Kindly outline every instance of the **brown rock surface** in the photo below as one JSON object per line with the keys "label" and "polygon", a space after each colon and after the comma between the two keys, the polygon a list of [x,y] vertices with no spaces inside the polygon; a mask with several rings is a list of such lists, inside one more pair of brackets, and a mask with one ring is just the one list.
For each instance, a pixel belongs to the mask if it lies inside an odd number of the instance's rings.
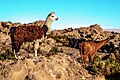
{"label": "brown rock surface", "polygon": [[[22,60],[18,60],[16,61],[7,59],[3,61],[0,60],[0,80],[82,80],[105,80],[105,77],[100,75],[96,76],[90,75],[87,70],[82,67],[81,66],[81,61],[78,61],[79,57],[80,58],[79,54],[79,50],[74,48],[74,47],[65,46],[64,43],[68,43],[67,38],[73,38],[73,43],[77,43],[79,41],[76,41],[76,40],[81,38],[87,40],[94,40],[98,41],[103,40],[109,37],[110,36],[114,36],[114,38],[109,41],[109,43],[100,51],[108,50],[106,51],[110,51],[112,47],[113,50],[119,47],[120,47],[120,34],[107,31],[105,31],[97,24],[86,27],[82,27],[74,29],[70,28],[62,30],[55,30],[51,32],[52,37],[47,38],[46,40],[40,43],[39,48],[39,53],[38,51],[39,56],[38,57],[34,57],[33,47],[34,47],[33,42],[29,43],[30,42],[23,44],[19,53],[20,57],[21,55]],[[10,28],[11,27],[13,27],[11,25],[21,25],[21,23],[11,24],[13,23],[4,23],[4,27],[0,21],[0,54],[1,54],[5,53],[6,48],[11,48],[11,42],[10,38],[8,34],[9,33],[9,29],[6,25],[10,24]],[[23,24],[26,25],[41,25],[45,22],[40,20],[30,24]],[[46,57],[46,55],[40,55],[43,53],[49,54],[51,50],[52,54],[53,53],[56,51],[57,52],[56,54],[49,56]],[[119,61],[119,52],[117,49],[115,52],[115,55]],[[55,49],[55,51],[52,51],[52,50],[55,46],[57,50],[58,49],[58,53]],[[104,57],[107,52],[102,52],[101,56],[104,53]],[[112,53],[114,52],[110,52],[108,53]],[[109,48],[110,46],[110,50]]]}
{"label": "brown rock surface", "polygon": [[5,61],[1,62],[1,65],[0,70],[1,68],[0,75],[1,75],[0,78],[2,80],[26,80],[24,79],[31,80],[58,80],[56,79],[64,80],[69,79],[67,80],[84,79],[92,76],[88,73],[88,71],[81,67],[81,65],[74,60],[69,57],[69,56],[62,53],[57,54],[59,55],[55,55],[51,56],[48,60],[46,57],[42,56],[36,57],[38,58],[29,59],[14,61],[10,62],[12,61]]}

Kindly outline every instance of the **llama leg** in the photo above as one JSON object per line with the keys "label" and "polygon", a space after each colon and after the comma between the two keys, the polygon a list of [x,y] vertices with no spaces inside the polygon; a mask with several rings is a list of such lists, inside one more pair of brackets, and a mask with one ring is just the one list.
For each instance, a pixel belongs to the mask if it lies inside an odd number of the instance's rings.
{"label": "llama leg", "polygon": [[81,59],[82,65],[84,64],[84,60],[83,55],[80,55]]}
{"label": "llama leg", "polygon": [[94,59],[94,55],[95,57],[94,53],[92,56],[91,54],[91,63],[93,63]]}
{"label": "llama leg", "polygon": [[89,66],[91,66],[93,62],[93,55],[89,55]]}
{"label": "llama leg", "polygon": [[83,55],[83,59],[82,63],[83,61],[83,66],[86,67],[86,61],[87,55]]}
{"label": "llama leg", "polygon": [[17,55],[16,54],[15,49],[13,52],[16,60],[17,59],[18,59]]}
{"label": "llama leg", "polygon": [[37,51],[39,47],[39,42],[38,38],[35,42],[34,46],[35,56],[37,56]]}
{"label": "llama leg", "polygon": [[81,60],[81,63],[83,61],[83,57],[82,52],[80,47],[79,51]]}
{"label": "llama leg", "polygon": [[35,56],[37,56],[37,50],[35,50]]}
{"label": "llama leg", "polygon": [[40,42],[44,41],[45,37],[44,39],[44,34],[40,40]]}
{"label": "llama leg", "polygon": [[14,44],[16,43],[12,43],[12,50],[14,54],[15,59],[18,59],[17,52],[19,52],[18,46],[20,45],[15,45],[18,43]]}

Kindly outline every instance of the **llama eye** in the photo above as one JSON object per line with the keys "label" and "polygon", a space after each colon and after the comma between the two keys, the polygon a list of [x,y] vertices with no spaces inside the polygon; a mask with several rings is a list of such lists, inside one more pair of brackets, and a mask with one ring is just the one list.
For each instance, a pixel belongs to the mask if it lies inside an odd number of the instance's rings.
{"label": "llama eye", "polygon": [[53,15],[52,17],[54,17]]}

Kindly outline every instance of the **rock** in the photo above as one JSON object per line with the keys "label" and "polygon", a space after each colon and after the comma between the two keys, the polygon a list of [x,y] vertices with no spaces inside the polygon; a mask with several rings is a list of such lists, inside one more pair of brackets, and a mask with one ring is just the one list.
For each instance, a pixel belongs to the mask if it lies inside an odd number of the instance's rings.
{"label": "rock", "polygon": [[[58,80],[56,79],[64,80],[69,79],[67,80],[73,79],[71,80],[80,79],[85,79],[87,77],[92,77],[88,72],[88,71],[83,68],[75,61],[69,57],[69,56],[62,53],[63,54],[55,55],[51,56],[48,60],[46,57],[36,57],[36,59],[35,58],[31,59],[19,60],[11,63],[5,64],[7,65],[1,64],[5,66],[4,68],[3,66],[0,72],[0,76],[1,74],[0,78],[3,80],[23,80],[27,79],[34,80]],[[39,62],[39,60],[35,65],[34,60],[38,59],[42,58],[41,59],[43,60]]]}
{"label": "rock", "polygon": [[23,25],[19,22],[15,23],[13,23],[13,27],[17,27],[21,25]]}
{"label": "rock", "polygon": [[106,76],[100,75],[96,75],[98,76],[94,76],[93,80],[106,80],[105,77]]}
{"label": "rock", "polygon": [[46,42],[44,42],[39,46],[39,50],[37,51],[42,52],[49,53],[50,50],[55,46],[56,42],[54,39],[50,38],[49,38],[44,41]]}
{"label": "rock", "polygon": [[41,20],[40,20],[33,23],[37,26],[43,26],[45,21]]}
{"label": "rock", "polygon": [[[110,36],[114,36],[114,38],[111,38],[107,45],[100,49],[100,51],[99,51],[102,58],[106,56],[106,53],[111,53],[115,54],[111,56],[111,57],[119,62],[119,54],[120,38],[120,34],[107,31],[103,31],[103,29],[97,24],[86,27],[75,28],[77,29],[70,28],[61,30],[55,30],[51,32],[51,36],[44,40],[45,41],[40,42],[38,53],[50,53],[52,49],[53,49],[57,48],[58,50],[57,54],[54,53],[54,51],[52,51],[53,54],[48,57],[49,56],[46,57],[42,55],[38,55],[37,57],[34,57],[34,42],[30,42],[24,43],[20,50],[20,52],[18,53],[22,59],[23,60],[19,60],[15,61],[6,59],[7,60],[1,61],[0,62],[0,80],[82,80],[105,80],[105,77],[101,75],[96,76],[98,75],[93,76],[92,74],[89,74],[87,70],[82,67],[81,66],[81,60],[79,55],[78,44],[83,41],[87,40],[91,40],[100,41],[105,39],[109,37]],[[16,23],[4,22],[0,22],[0,54],[4,53],[7,51],[4,49],[9,48],[11,48],[11,43],[10,36],[8,35],[10,27],[14,26],[25,25],[36,25],[40,26],[43,25],[44,21],[40,20],[32,23],[26,24]],[[104,62],[105,64],[105,61],[101,61],[100,63],[101,65],[101,69],[104,69],[105,67]],[[64,44],[69,44],[69,46],[67,45]],[[79,62],[78,60],[79,58]]]}
{"label": "rock", "polygon": [[14,65],[11,69],[8,75],[7,79],[12,80],[24,80],[27,74],[27,66],[24,62],[18,61],[17,64]]}

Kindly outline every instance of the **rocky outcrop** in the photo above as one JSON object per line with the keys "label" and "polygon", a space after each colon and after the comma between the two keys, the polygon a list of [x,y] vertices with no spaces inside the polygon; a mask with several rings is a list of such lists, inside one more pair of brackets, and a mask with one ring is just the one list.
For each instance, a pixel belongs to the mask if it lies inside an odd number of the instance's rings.
{"label": "rocky outcrop", "polygon": [[[52,33],[48,35],[48,38],[41,42],[40,43],[38,53],[38,57],[34,57],[34,52],[33,48],[34,46],[34,42],[29,43],[29,42],[23,44],[18,54],[20,55],[21,60],[12,60],[10,59],[14,59],[13,54],[11,50],[11,41],[9,37],[9,30],[12,25],[17,27],[17,25],[22,25],[21,23],[1,22],[0,25],[0,60],[1,58],[0,62],[0,80],[82,80],[105,80],[106,77],[102,75],[97,75],[89,74],[91,68],[87,69],[87,70],[82,67],[81,66],[81,61],[80,57],[78,48],[78,44],[76,43],[79,43],[83,41],[88,40],[100,41],[105,39],[109,37],[109,36],[113,36],[115,38],[113,38],[104,46],[97,52],[100,57],[100,62],[98,58],[96,58],[96,63],[92,65],[92,71],[100,73],[98,72],[104,73],[100,71],[103,70],[106,75],[105,70],[108,69],[106,72],[110,72],[110,70],[113,70],[113,74],[115,70],[116,70],[118,74],[119,67],[120,55],[119,57],[120,37],[120,33],[116,33],[107,31],[104,31],[98,24],[92,25],[88,27],[84,27],[76,28],[77,29],[70,28],[62,30],[56,30],[52,31]],[[40,20],[32,23],[26,24],[23,25],[38,25],[40,26],[45,22]],[[105,54],[107,53],[112,53],[110,54]],[[109,66],[107,65],[109,62]],[[2,53],[2,58],[1,56]],[[111,57],[112,59],[109,58]],[[98,67],[101,66],[103,67]]]}
{"label": "rocky outcrop", "polygon": [[[56,43],[57,44],[55,40],[51,38],[47,38],[49,39],[45,39],[45,41],[41,42],[40,43],[38,51],[40,53],[49,53],[50,50],[54,47],[55,47]],[[34,42],[28,42],[24,44],[23,44],[21,48],[25,50],[30,53],[34,53]]]}
{"label": "rocky outcrop", "polygon": [[103,31],[103,29],[99,26],[101,25],[96,24],[94,25],[92,25],[88,27],[82,27],[74,29],[70,28],[62,30],[54,30],[52,33],[52,35],[56,36],[60,36],[64,35],[76,38],[85,38],[87,40],[101,40],[106,38],[111,35],[112,35],[112,33],[108,31]]}
{"label": "rocky outcrop", "polygon": [[37,26],[43,26],[45,21],[41,20],[39,20],[33,23]]}
{"label": "rocky outcrop", "polygon": [[88,72],[88,71],[81,67],[80,64],[75,61],[69,57],[69,56],[62,53],[60,53],[57,55],[51,56],[49,59],[43,56],[39,56],[39,57],[33,59],[29,59],[14,61],[7,61],[1,62],[0,71],[1,77],[0,75],[0,80],[58,80],[56,79],[62,80],[66,80],[66,79],[70,80],[74,80],[79,79],[79,80],[83,79],[92,78],[92,77]]}
{"label": "rocky outcrop", "polygon": [[[103,47],[99,49],[99,51],[107,53],[112,53],[115,49],[115,48],[119,47],[120,41],[120,33],[116,33],[107,31],[105,31],[99,26],[101,25],[96,24],[92,25],[88,26],[90,27],[82,27],[74,29],[70,28],[62,30],[56,30],[52,31],[51,35],[56,38],[53,39],[58,39],[56,40],[61,42],[62,40],[62,43],[66,42],[65,36],[66,38],[67,36],[67,40],[69,41],[67,41],[69,46],[71,47],[78,48],[78,43],[79,43],[86,40],[99,41],[104,40],[109,37],[112,36],[113,36],[115,37],[111,39],[108,44],[104,45]],[[58,38],[55,37],[58,36],[59,36],[59,41]],[[61,38],[62,37],[64,38]]]}
{"label": "rocky outcrop", "polygon": [[3,45],[9,47],[11,43],[11,40],[9,35],[9,31],[13,24],[9,22],[0,22],[0,45]]}

